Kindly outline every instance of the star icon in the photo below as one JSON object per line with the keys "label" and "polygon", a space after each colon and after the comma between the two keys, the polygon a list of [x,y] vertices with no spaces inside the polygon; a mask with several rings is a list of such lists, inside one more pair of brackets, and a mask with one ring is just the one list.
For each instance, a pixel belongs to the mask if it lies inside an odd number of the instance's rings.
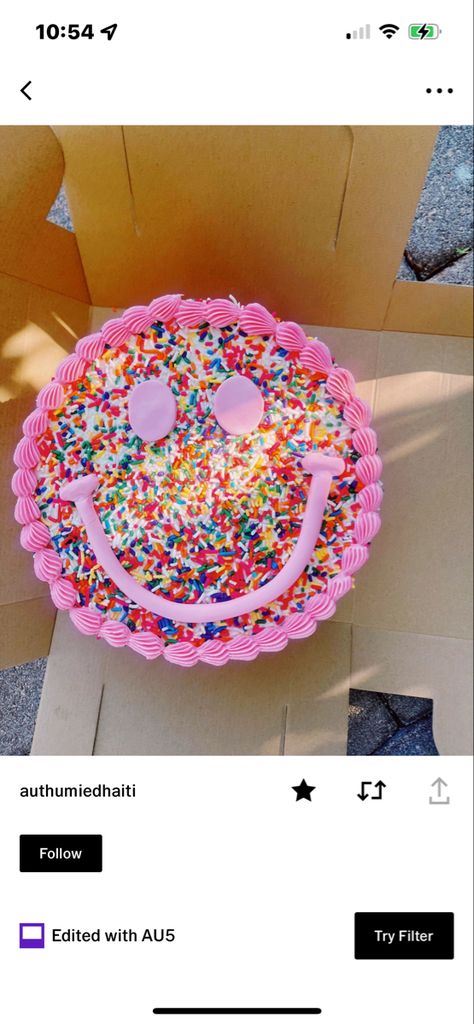
{"label": "star icon", "polygon": [[297,794],[296,798],[296,802],[302,799],[306,799],[310,802],[312,801],[311,794],[315,788],[315,787],[307,784],[305,779],[302,779],[301,783],[297,786],[293,786],[292,788]]}

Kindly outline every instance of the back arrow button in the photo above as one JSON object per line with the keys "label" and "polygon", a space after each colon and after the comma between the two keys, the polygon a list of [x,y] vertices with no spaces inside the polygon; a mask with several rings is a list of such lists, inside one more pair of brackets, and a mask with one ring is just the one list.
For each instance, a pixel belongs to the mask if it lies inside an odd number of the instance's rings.
{"label": "back arrow button", "polygon": [[32,98],[26,91],[28,87],[32,84],[30,79],[21,89],[20,92],[29,100],[33,99]]}

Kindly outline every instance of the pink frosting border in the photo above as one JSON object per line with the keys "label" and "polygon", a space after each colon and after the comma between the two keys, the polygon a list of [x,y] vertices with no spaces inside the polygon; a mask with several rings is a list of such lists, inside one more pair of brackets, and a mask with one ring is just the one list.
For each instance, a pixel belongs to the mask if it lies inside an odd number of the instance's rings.
{"label": "pink frosting border", "polygon": [[[171,663],[190,667],[200,662],[220,667],[230,660],[251,661],[260,653],[282,650],[290,640],[313,635],[319,623],[333,616],[338,601],[353,587],[353,576],[367,561],[371,542],[379,531],[381,523],[379,512],[383,495],[380,483],[382,462],[377,452],[377,437],[371,426],[372,414],[369,405],[355,396],[355,379],[347,369],[334,366],[328,346],[317,339],[309,339],[297,323],[279,321],[259,302],[241,306],[232,299],[186,300],[180,295],[166,295],[153,300],[149,306],[129,307],[121,317],[107,321],[100,331],[78,340],[74,352],[60,363],[52,380],[40,390],[36,400],[36,408],[23,422],[23,436],[15,450],[14,461],[17,468],[12,480],[12,489],[17,498],[14,515],[22,528],[20,542],[25,549],[32,552],[36,577],[49,584],[52,599],[57,609],[68,610],[71,620],[82,633],[104,639],[114,647],[127,646],[150,660],[162,656]],[[131,631],[127,626],[88,606],[78,606],[76,590],[70,580],[63,577],[61,560],[51,544],[48,528],[39,521],[40,513],[35,499],[36,477],[34,470],[41,458],[37,441],[48,428],[49,412],[59,407],[65,399],[64,386],[76,381],[106,348],[120,348],[130,335],[144,331],[158,321],[170,328],[196,328],[206,323],[217,328],[237,324],[246,334],[272,337],[282,348],[295,351],[302,366],[309,371],[327,376],[327,392],[342,404],[344,419],[352,431],[352,445],[360,456],[355,467],[356,476],[364,485],[358,495],[362,510],[357,517],[352,544],[344,553],[341,572],[329,581],[324,591],[308,600],[303,611],[291,614],[273,626],[262,627],[258,632],[227,641],[209,640],[197,647],[186,641],[166,646],[153,631]]]}

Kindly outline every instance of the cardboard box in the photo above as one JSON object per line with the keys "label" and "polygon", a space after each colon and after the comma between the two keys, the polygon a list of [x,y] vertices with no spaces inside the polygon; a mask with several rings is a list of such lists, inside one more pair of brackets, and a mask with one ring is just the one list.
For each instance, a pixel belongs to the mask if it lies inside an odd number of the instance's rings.
{"label": "cardboard box", "polygon": [[[35,753],[344,753],[349,685],[386,687],[378,646],[375,667],[363,667],[375,640],[386,630],[388,651],[396,633],[420,642],[399,692],[428,693],[430,684],[421,671],[432,640],[446,641],[463,681],[468,632],[464,605],[453,610],[448,594],[464,584],[466,523],[456,524],[458,561],[433,578],[429,564],[423,601],[418,577],[412,581],[410,615],[403,613],[400,587],[420,546],[428,553],[442,540],[442,525],[452,505],[447,485],[430,515],[416,493],[422,468],[412,452],[422,452],[434,466],[440,439],[456,457],[466,457],[466,414],[460,411],[467,387],[472,288],[395,281],[437,133],[435,127],[241,127],[1,127],[0,132],[0,230],[1,444],[5,478],[9,480],[13,448],[36,393],[77,338],[124,306],[148,302],[156,295],[173,290],[196,296],[235,294],[243,302],[258,299],[285,318],[316,324],[338,359],[355,373],[359,394],[373,402],[388,482],[393,471],[396,493],[370,563],[333,621],[321,626],[313,639],[291,644],[287,654],[260,657],[256,664],[186,673],[164,663],[146,663],[76,635],[63,615],[57,624],[34,744]],[[33,575],[30,556],[20,548],[9,487],[2,488],[2,569],[0,603],[3,666],[47,654],[55,615],[45,588]],[[75,234],[52,225],[45,219],[64,176]],[[460,720],[445,713],[438,734],[451,753],[466,751]],[[409,528],[403,551],[396,551],[391,523],[403,521],[406,512]],[[74,650],[89,651],[91,673],[75,674]],[[397,436],[411,427],[414,438],[405,437],[397,455]],[[383,572],[392,573],[384,593]],[[449,482],[459,495],[459,479]]]}

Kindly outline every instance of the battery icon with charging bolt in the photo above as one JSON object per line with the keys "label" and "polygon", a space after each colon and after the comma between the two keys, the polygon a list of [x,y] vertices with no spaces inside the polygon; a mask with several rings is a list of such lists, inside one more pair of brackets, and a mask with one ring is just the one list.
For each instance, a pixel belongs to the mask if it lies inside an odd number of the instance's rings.
{"label": "battery icon with charging bolt", "polygon": [[435,39],[439,37],[439,29],[438,25],[431,23],[422,23],[418,24],[410,24],[408,30],[409,38],[414,40]]}

